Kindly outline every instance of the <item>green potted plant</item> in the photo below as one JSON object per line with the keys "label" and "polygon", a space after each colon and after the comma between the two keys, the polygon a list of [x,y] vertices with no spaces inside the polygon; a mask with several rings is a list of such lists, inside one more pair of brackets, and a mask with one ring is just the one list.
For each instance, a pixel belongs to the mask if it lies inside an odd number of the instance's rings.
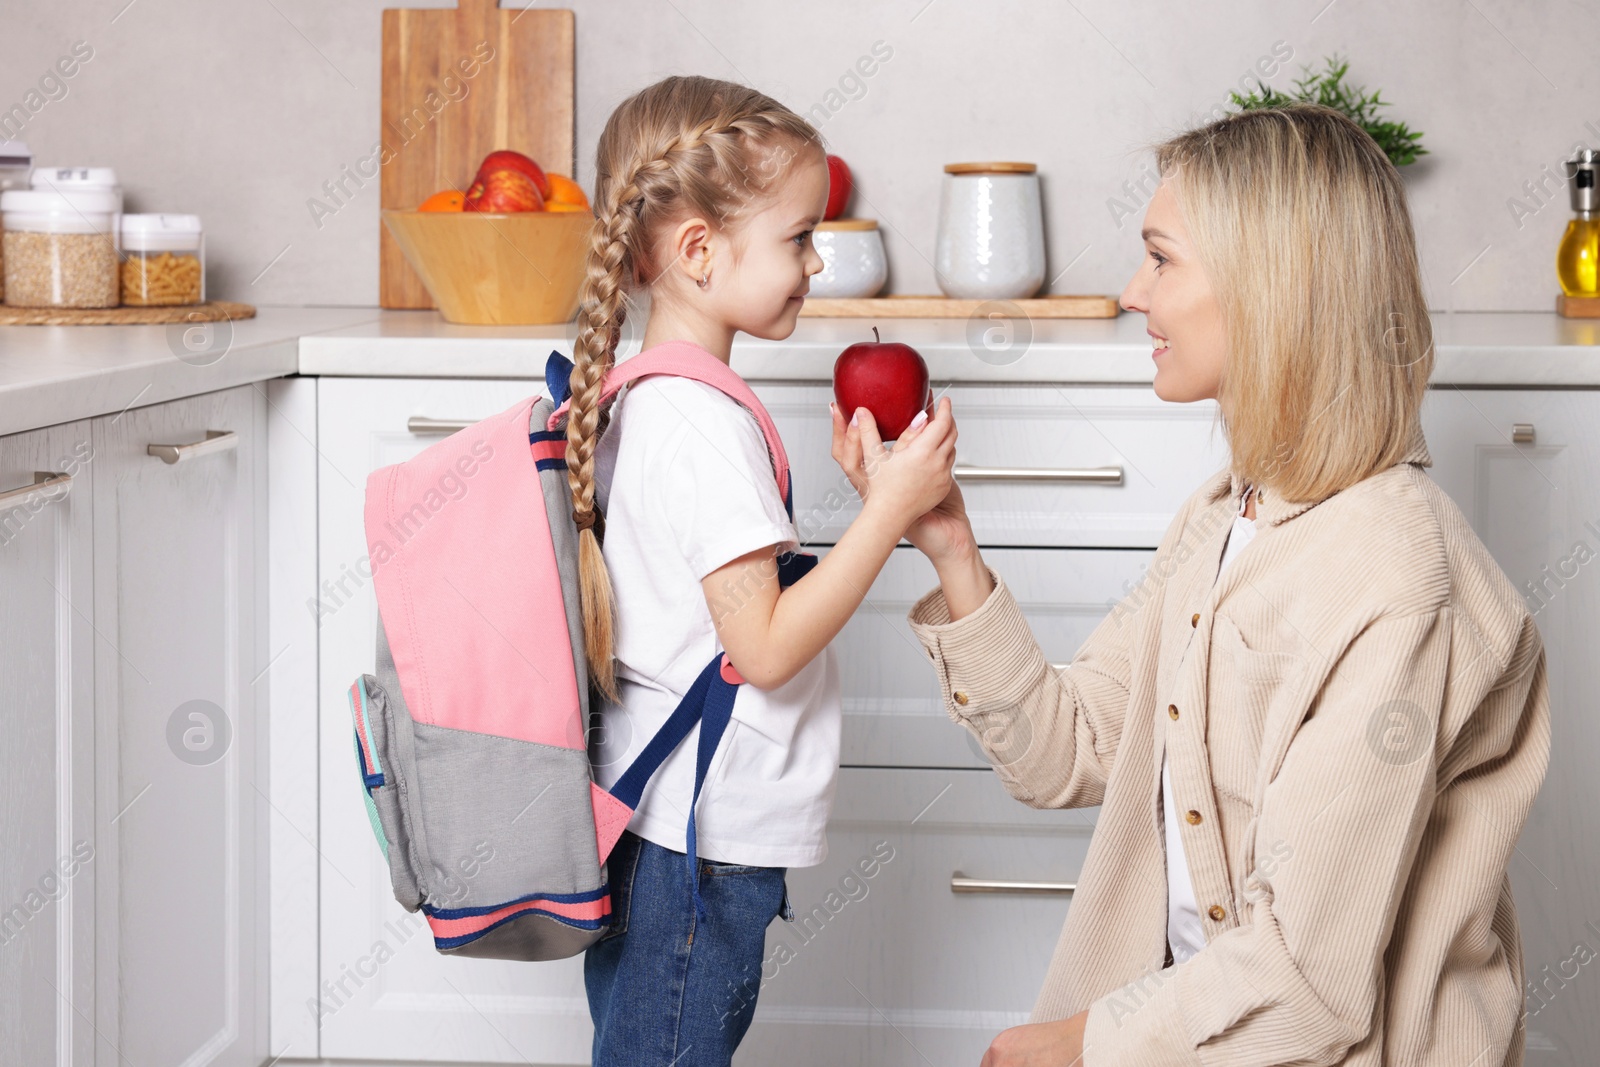
{"label": "green potted plant", "polygon": [[1337,109],[1362,127],[1378,144],[1397,167],[1408,165],[1428,151],[1420,145],[1421,131],[1410,131],[1404,123],[1382,120],[1377,113],[1379,108],[1391,106],[1375,91],[1368,95],[1364,87],[1346,85],[1343,80],[1350,64],[1336,56],[1325,58],[1326,70],[1313,75],[1308,67],[1301,67],[1306,76],[1295,81],[1295,90],[1291,95],[1263,84],[1261,91],[1242,96],[1236,91],[1230,92],[1230,102],[1241,110],[1281,106],[1297,102],[1314,102]]}

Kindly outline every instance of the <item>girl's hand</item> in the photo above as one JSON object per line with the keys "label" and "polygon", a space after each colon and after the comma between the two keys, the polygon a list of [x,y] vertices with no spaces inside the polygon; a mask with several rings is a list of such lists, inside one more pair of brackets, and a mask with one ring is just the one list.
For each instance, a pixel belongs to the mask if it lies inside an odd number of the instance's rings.
{"label": "girl's hand", "polygon": [[940,472],[947,488],[946,494],[913,517],[906,529],[906,539],[936,563],[963,557],[978,550],[978,542],[968,521],[960,487],[948,473],[955,464],[955,419],[950,417],[950,402],[946,399],[939,403],[938,414],[922,427],[906,431],[889,451],[878,438],[877,425],[870,412],[863,408],[857,426],[849,426],[837,405],[829,405],[834,415],[834,460],[844,471],[864,503],[879,481],[874,476],[885,459],[905,455],[916,440],[941,432],[941,419],[949,419],[949,438],[940,444],[949,446],[950,462]]}

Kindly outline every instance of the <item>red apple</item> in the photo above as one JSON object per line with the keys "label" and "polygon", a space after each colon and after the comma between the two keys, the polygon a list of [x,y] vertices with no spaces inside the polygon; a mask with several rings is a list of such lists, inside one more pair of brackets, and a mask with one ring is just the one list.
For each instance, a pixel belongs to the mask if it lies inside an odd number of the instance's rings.
{"label": "red apple", "polygon": [[835,155],[827,155],[826,160],[829,178],[829,188],[824,219],[832,220],[840,217],[844,212],[853,190],[853,184],[850,170],[843,159]]}
{"label": "red apple", "polygon": [[895,440],[904,432],[919,411],[931,411],[932,397],[927,364],[916,350],[903,343],[881,341],[874,326],[875,341],[856,343],[845,349],[835,363],[833,379],[836,402],[848,421],[857,407],[865,407],[872,415],[882,441]]}
{"label": "red apple", "polygon": [[508,169],[520,171],[532,179],[537,186],[543,199],[550,198],[550,185],[546,174],[537,162],[522,153],[510,150],[496,150],[486,156],[478,168],[478,176],[481,177],[492,171]]}
{"label": "red apple", "polygon": [[463,210],[469,212],[504,213],[539,211],[544,208],[544,199],[533,179],[521,171],[510,169],[502,169],[480,174],[468,189],[463,202]]}

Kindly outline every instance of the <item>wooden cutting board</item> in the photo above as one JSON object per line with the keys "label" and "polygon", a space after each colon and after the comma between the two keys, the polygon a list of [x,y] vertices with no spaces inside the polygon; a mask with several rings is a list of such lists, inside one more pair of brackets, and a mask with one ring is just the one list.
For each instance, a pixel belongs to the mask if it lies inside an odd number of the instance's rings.
{"label": "wooden cutting board", "polygon": [[[574,15],[569,9],[498,9],[495,0],[460,0],[457,9],[385,9],[382,14],[381,176],[380,197],[383,209],[413,210],[429,195],[448,188],[465,191],[483,157],[496,149],[512,149],[533,157],[545,170],[574,175]],[[435,303],[380,221],[380,306],[387,308],[432,308]]]}

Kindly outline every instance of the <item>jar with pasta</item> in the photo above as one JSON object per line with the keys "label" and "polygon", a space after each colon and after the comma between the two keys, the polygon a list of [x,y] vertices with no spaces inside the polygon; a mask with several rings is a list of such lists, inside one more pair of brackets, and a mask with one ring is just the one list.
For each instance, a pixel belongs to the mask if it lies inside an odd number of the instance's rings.
{"label": "jar with pasta", "polygon": [[3,221],[4,298],[6,305],[16,307],[106,308],[119,303],[118,197],[103,191],[53,192],[34,189],[0,192],[0,217]]}
{"label": "jar with pasta", "polygon": [[121,217],[121,304],[129,306],[199,305],[205,301],[203,233],[199,216],[175,214],[126,214]]}

